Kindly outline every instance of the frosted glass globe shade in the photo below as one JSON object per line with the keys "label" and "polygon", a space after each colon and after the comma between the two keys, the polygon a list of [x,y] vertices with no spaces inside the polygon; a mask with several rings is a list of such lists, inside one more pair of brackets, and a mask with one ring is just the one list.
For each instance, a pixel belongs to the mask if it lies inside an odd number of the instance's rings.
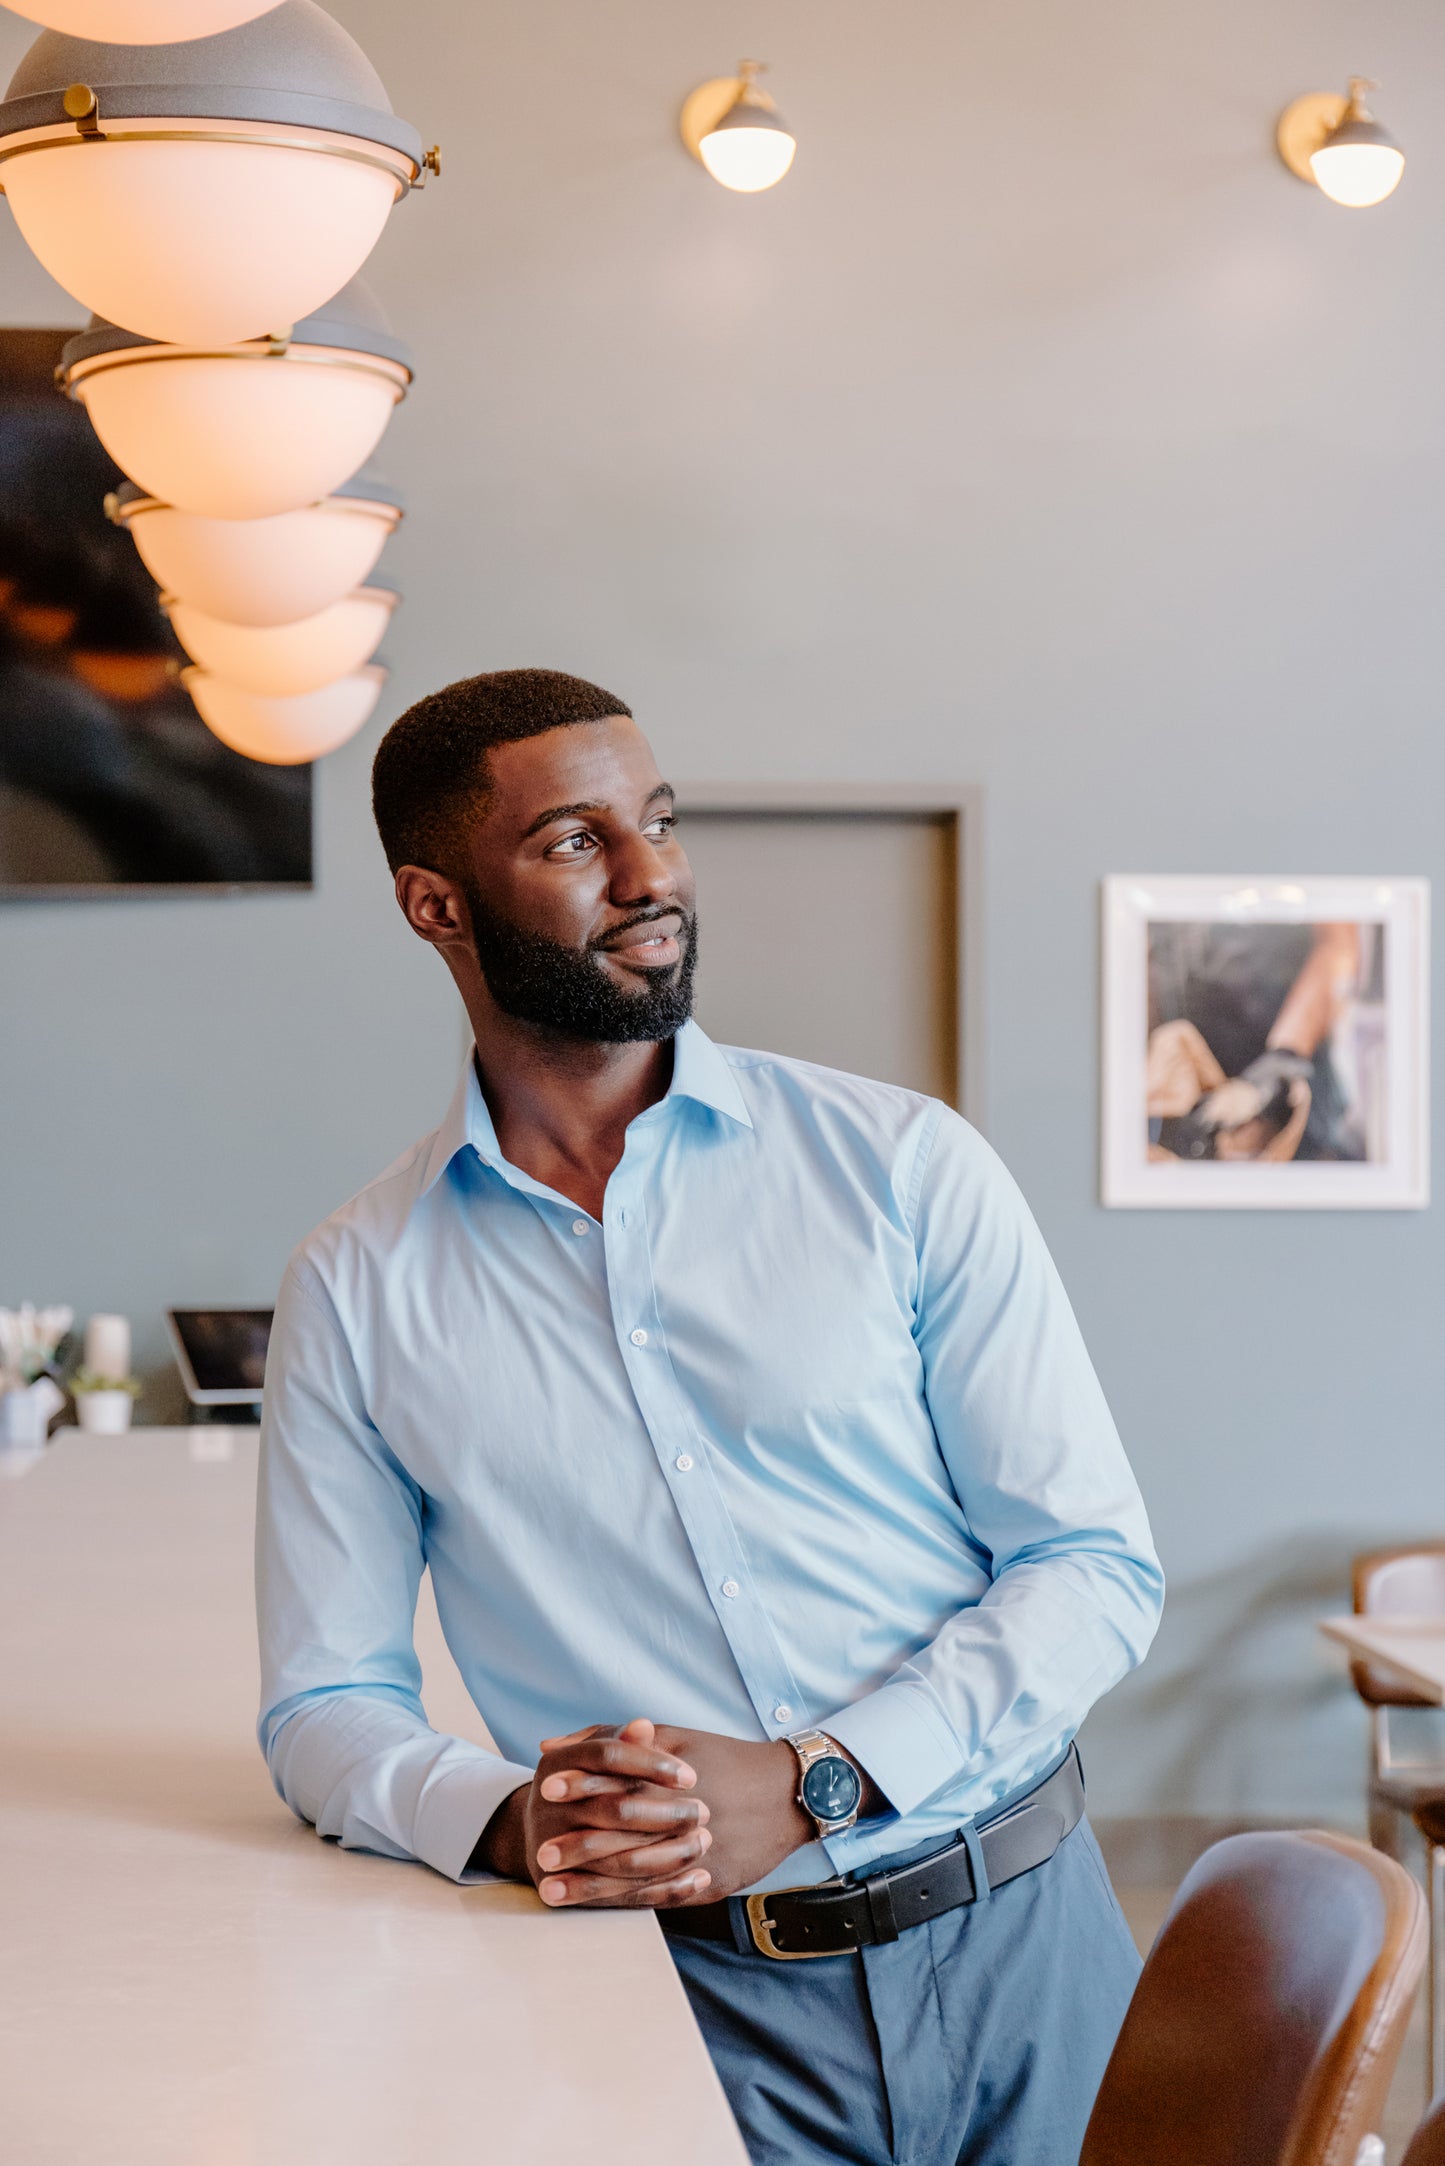
{"label": "frosted glass globe shade", "polygon": [[293,348],[283,357],[260,350],[199,356],[180,349],[156,348],[78,364],[70,373],[70,390],[85,408],[102,443],[122,470],[162,503],[212,518],[246,520],[265,518],[321,502],[365,462],[379,440],[408,380],[402,365],[337,349]]}
{"label": "frosted glass globe shade", "polygon": [[[168,44],[120,44],[45,32],[21,61],[0,110],[0,171],[20,232],[43,265],[68,291],[111,322],[169,344],[228,345],[287,329],[341,288],[371,252],[392,206],[422,172],[419,137],[392,113],[383,87],[358,45],[312,0],[280,0],[280,4],[232,29]],[[89,114],[66,104],[78,93],[95,101]]]}
{"label": "frosted glass globe shade", "polygon": [[386,670],[374,665],[316,691],[288,698],[270,698],[253,694],[193,668],[182,673],[201,719],[217,738],[242,755],[268,764],[295,765],[325,756],[355,735],[371,716],[386,678]]}
{"label": "frosted glass globe shade", "polygon": [[27,6],[14,12],[65,34],[83,39],[145,44],[187,40],[222,32],[265,13],[277,0],[38,0],[27,0]]}
{"label": "frosted glass globe shade", "polygon": [[760,192],[778,183],[790,169],[796,150],[796,140],[777,125],[751,125],[731,123],[717,128],[701,138],[698,151],[707,170],[722,185],[737,192]]}
{"label": "frosted glass globe shade", "polygon": [[1330,141],[1310,155],[1310,167],[1322,191],[1334,201],[1347,207],[1372,207],[1393,193],[1402,176],[1405,162],[1403,154],[1393,143],[1376,141]]}
{"label": "frosted glass globe shade", "polygon": [[337,494],[318,504],[268,518],[243,520],[205,518],[140,495],[119,511],[149,572],[160,588],[207,614],[232,624],[263,627],[292,623],[327,609],[367,581],[387,538],[402,516],[399,506],[389,499]]}
{"label": "frosted glass globe shade", "polygon": [[399,190],[392,176],[370,167],[290,149],[250,149],[227,143],[139,143],[77,156],[69,146],[44,149],[4,163],[5,192],[23,237],[45,268],[69,293],[116,324],[171,343],[226,345],[290,326],[348,281],[372,251]]}
{"label": "frosted glass globe shade", "polygon": [[199,669],[240,689],[270,697],[287,697],[315,691],[365,667],[379,646],[398,598],[393,591],[380,587],[361,588],[307,619],[272,627],[236,626],[179,600],[170,601],[167,612],[177,637]]}

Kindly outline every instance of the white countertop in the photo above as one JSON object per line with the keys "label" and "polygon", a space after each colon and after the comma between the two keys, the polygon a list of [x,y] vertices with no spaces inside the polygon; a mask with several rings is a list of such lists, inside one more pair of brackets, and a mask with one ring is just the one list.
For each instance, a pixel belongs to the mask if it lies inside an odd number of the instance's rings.
{"label": "white countertop", "polygon": [[[30,1473],[0,1484],[0,1934],[4,1973],[0,2106],[5,2156],[22,2166],[537,2166],[573,2157],[607,2166],[659,2144],[692,2166],[745,2166],[745,2155],[654,1920],[636,1913],[549,1914],[528,1890],[501,1885],[463,1891],[428,1870],[324,1845],[276,1799],[254,1741],[257,1687],[250,1568],[256,1436],[175,1430],[101,1440],[66,1431]],[[432,1721],[484,1736],[444,1652],[429,1601],[417,1626]]]}

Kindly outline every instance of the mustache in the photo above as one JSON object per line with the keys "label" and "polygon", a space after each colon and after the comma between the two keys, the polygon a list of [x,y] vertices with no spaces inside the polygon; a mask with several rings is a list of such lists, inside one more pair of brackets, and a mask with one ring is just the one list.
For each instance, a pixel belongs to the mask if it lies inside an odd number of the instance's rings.
{"label": "mustache", "polygon": [[598,937],[588,943],[587,953],[609,952],[614,943],[623,935],[636,927],[675,917],[679,922],[678,939],[685,946],[691,944],[695,926],[695,913],[687,911],[678,903],[640,910],[609,928],[606,934]]}

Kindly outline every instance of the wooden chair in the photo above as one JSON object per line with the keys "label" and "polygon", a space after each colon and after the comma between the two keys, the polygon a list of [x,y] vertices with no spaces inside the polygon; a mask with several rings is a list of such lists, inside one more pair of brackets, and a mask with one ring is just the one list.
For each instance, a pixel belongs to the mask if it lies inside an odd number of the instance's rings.
{"label": "wooden chair", "polygon": [[1369,2134],[1378,2124],[1426,1954],[1425,1904],[1415,1880],[1400,1865],[1361,1843],[1321,1832],[1245,1834],[1217,1844],[1198,1861],[1181,1886],[1141,1977],[1099,2090],[1079,2166],[1348,2166],[1381,2154]]}
{"label": "wooden chair", "polygon": [[[1401,1826],[1408,1823],[1418,1801],[1434,1792],[1445,1793],[1445,1747],[1425,1760],[1401,1758],[1391,1741],[1390,1710],[1432,1706],[1388,1667],[1357,1658],[1350,1663],[1354,1688],[1371,1710],[1372,1754],[1369,1781],[1369,1826],[1371,1842],[1391,1856],[1399,1856]],[[1352,1570],[1353,1608],[1358,1615],[1445,1615],[1445,1541],[1377,1550],[1355,1558]]]}

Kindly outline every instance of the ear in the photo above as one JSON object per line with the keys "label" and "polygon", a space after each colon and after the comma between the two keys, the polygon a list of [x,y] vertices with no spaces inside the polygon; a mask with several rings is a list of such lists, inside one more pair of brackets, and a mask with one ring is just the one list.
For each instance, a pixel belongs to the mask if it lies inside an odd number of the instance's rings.
{"label": "ear", "polygon": [[441,950],[460,946],[469,950],[471,943],[470,917],[465,898],[456,882],[432,870],[407,864],[395,874],[395,893],[399,905],[416,935]]}

